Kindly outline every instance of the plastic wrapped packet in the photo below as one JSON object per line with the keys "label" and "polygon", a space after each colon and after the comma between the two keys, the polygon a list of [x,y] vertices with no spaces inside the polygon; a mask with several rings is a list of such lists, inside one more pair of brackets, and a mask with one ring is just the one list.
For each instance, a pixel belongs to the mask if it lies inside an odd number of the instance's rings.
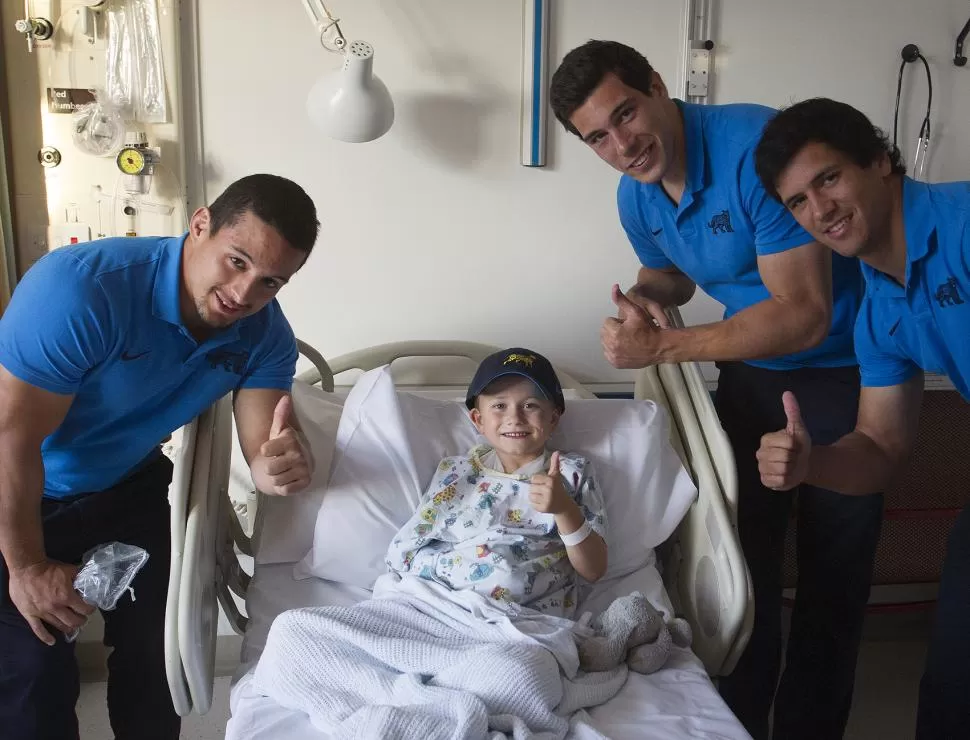
{"label": "plastic wrapped packet", "polygon": [[[101,544],[84,555],[81,568],[74,579],[74,587],[85,602],[102,610],[113,610],[121,596],[127,590],[131,590],[133,600],[134,593],[130,585],[135,576],[149,558],[148,552],[139,547],[116,542]],[[73,642],[81,630],[77,629],[64,637],[69,642]]]}
{"label": "plastic wrapped packet", "polygon": [[114,106],[121,110],[130,118],[134,118],[134,110],[137,91],[133,89],[136,77],[136,59],[132,39],[127,29],[127,16],[124,4],[112,0],[107,7],[106,88],[108,98]]}
{"label": "plastic wrapped packet", "polygon": [[100,90],[96,95],[96,101],[82,106],[73,114],[73,142],[81,151],[94,156],[111,156],[120,149],[124,141],[125,125],[119,112],[106,99]]}
{"label": "plastic wrapped packet", "polygon": [[108,100],[122,112],[126,119],[148,123],[160,123],[168,121],[165,78],[161,47],[161,36],[158,18],[157,0],[110,0],[107,6],[106,89]]}

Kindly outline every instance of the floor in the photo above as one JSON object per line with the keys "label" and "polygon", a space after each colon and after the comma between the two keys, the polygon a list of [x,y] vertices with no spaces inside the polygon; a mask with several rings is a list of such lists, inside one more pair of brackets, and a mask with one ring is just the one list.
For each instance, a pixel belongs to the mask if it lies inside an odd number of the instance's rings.
{"label": "floor", "polygon": [[[216,678],[213,697],[213,706],[205,716],[194,714],[184,719],[182,725],[181,740],[219,740],[225,736],[225,727],[229,712],[228,700],[230,677]],[[102,682],[82,684],[81,695],[78,705],[78,715],[81,740],[109,740],[113,737],[108,723],[106,707],[106,684]]]}
{"label": "floor", "polygon": [[919,682],[923,669],[930,626],[930,612],[871,616],[867,618],[857,669],[853,706],[844,740],[911,740],[914,735]]}
{"label": "floor", "polygon": [[[870,615],[867,619],[859,660],[853,708],[844,740],[909,740],[913,737],[918,684],[922,669],[929,626],[928,615],[924,613],[906,614]],[[215,740],[223,738],[228,709],[229,677],[217,679],[212,710],[204,717],[193,715],[183,721],[182,740]],[[105,714],[105,683],[83,683],[78,710],[82,740],[110,740],[111,735]]]}

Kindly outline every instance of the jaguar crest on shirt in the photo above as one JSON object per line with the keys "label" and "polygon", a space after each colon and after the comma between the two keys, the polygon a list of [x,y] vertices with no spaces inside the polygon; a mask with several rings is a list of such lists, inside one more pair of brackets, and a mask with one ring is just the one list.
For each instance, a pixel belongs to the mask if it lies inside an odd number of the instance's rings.
{"label": "jaguar crest on shirt", "polygon": [[243,375],[249,359],[249,353],[245,352],[238,352],[223,350],[213,350],[207,353],[206,358],[212,369],[220,369],[238,375]]}
{"label": "jaguar crest on shirt", "polygon": [[734,231],[731,222],[730,212],[725,208],[721,212],[714,214],[710,221],[706,224],[711,230],[713,235],[725,233],[733,233]]}
{"label": "jaguar crest on shirt", "polygon": [[938,287],[934,295],[935,300],[938,302],[941,308],[945,308],[956,305],[960,305],[965,302],[960,295],[958,283],[955,278],[951,277]]}

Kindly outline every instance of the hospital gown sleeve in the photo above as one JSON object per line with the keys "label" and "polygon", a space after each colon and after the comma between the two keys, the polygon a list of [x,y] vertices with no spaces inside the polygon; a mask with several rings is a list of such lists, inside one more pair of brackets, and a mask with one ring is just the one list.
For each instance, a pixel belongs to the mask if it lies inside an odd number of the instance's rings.
{"label": "hospital gown sleeve", "polygon": [[605,505],[600,488],[595,476],[592,464],[587,460],[583,460],[578,483],[571,491],[573,498],[580,507],[586,520],[592,529],[606,539],[607,526]]}
{"label": "hospital gown sleeve", "polygon": [[265,309],[265,323],[261,329],[262,339],[254,353],[246,374],[240,382],[239,388],[291,390],[298,354],[295,336],[277,301],[273,300]]}
{"label": "hospital gown sleeve", "polygon": [[43,257],[29,269],[17,287],[0,323],[0,364],[18,379],[53,393],[68,395],[76,393],[85,375],[105,360],[116,343],[111,341],[114,319],[109,301],[100,282],[76,256],[68,252],[53,252]]}

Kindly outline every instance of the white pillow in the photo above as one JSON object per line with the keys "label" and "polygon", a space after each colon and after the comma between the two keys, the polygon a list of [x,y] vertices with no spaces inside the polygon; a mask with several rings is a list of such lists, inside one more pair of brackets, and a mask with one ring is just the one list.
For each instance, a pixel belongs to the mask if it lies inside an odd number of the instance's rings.
{"label": "white pillow", "polygon": [[[391,539],[413,513],[441,458],[464,452],[481,439],[471,423],[463,403],[428,399],[395,390],[388,367],[364,373],[346,400],[337,435],[336,449],[330,484],[317,515],[312,547],[294,571],[298,579],[311,576],[367,588],[386,570],[383,559]],[[653,548],[669,538],[696,496],[696,489],[669,442],[667,413],[653,402],[614,400],[569,400],[558,429],[549,442],[551,448],[579,452],[592,460],[606,504],[609,553],[608,579],[623,576],[654,562]]]}
{"label": "white pillow", "polygon": [[385,366],[368,372],[361,376],[347,397],[338,430],[332,474],[326,495],[317,515],[312,547],[295,569],[296,578],[315,576],[329,580],[370,588],[374,580],[386,570],[383,559],[392,537],[411,515],[441,459],[473,445],[478,436],[463,407],[453,401],[432,399],[396,392],[389,368]]}
{"label": "white pillow", "polygon": [[[309,487],[300,493],[285,497],[266,495],[260,497],[254,526],[253,539],[255,562],[259,564],[292,563],[303,557],[312,545],[314,522],[322,501],[330,471],[338,425],[343,405],[342,399],[315,386],[294,380],[292,389],[293,407],[314,456],[315,464],[314,474]],[[240,448],[237,433],[233,429],[233,453],[230,474],[230,489],[253,491],[251,473]]]}
{"label": "white pillow", "polygon": [[669,417],[665,409],[651,401],[612,399],[594,400],[583,399],[567,402],[566,411],[548,445],[552,448],[580,452],[591,462],[605,502],[607,517],[608,566],[605,576],[597,586],[608,580],[622,577],[655,563],[654,549],[672,535],[697,496],[697,490],[670,442]]}

